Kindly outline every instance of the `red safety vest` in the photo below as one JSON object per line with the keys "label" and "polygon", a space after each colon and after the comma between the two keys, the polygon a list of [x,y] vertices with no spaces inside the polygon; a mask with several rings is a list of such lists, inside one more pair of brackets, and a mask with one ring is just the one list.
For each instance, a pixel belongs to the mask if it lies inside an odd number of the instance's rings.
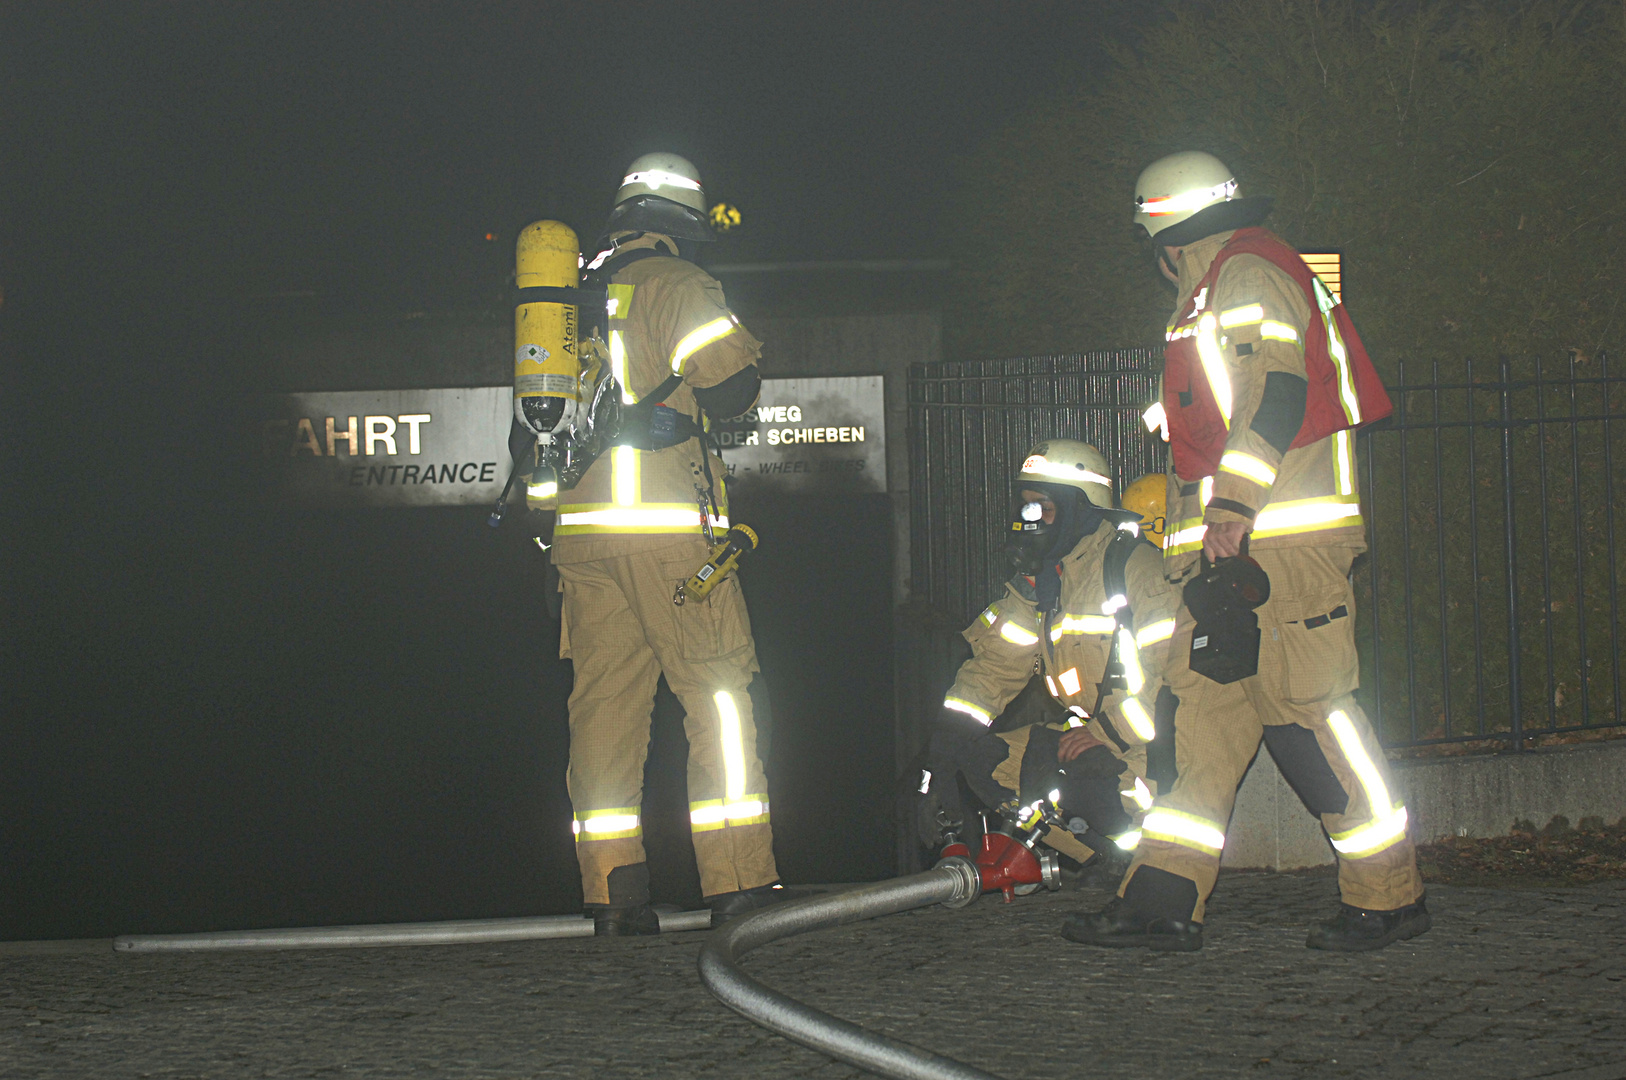
{"label": "red safety vest", "polygon": [[1206,334],[1212,357],[1223,367],[1218,339],[1218,318],[1208,298],[1226,260],[1246,253],[1262,257],[1288,274],[1301,288],[1313,312],[1303,345],[1308,384],[1304,420],[1290,448],[1300,448],[1345,429],[1356,428],[1391,415],[1392,405],[1346,310],[1313,274],[1297,251],[1263,228],[1243,228],[1226,243],[1169,328],[1165,357],[1163,402],[1174,468],[1187,482],[1216,474],[1229,436],[1229,422],[1220,409],[1203,357],[1199,339]]}

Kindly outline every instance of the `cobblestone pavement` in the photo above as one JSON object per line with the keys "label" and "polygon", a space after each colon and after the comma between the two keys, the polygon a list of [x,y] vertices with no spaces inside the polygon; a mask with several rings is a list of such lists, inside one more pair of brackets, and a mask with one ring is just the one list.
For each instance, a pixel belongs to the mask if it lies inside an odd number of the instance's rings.
{"label": "cobblestone pavement", "polygon": [[[936,908],[794,939],[753,953],[746,966],[768,984],[841,1016],[1009,1077],[1442,1077],[1622,1080],[1626,1073],[1626,882],[1551,890],[1431,889],[1432,933],[1373,955],[1327,955],[1302,948],[1305,928],[1335,904],[1330,876],[1226,874],[1211,906],[1206,949],[1185,956],[1103,951],[1066,943],[1055,934],[1063,914],[1105,901],[1097,890],[1028,897],[1008,906],[989,896],[959,913]],[[631,941],[572,940],[484,945],[273,953],[134,955],[84,948],[40,956],[0,946],[0,1075],[7,1077],[690,1077],[857,1076],[853,1070],[761,1030],[715,1003],[694,973],[701,934]]]}

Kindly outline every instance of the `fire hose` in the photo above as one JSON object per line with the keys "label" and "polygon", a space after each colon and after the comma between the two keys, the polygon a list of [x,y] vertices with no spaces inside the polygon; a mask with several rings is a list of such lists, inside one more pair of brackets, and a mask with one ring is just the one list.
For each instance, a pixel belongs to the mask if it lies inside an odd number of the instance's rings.
{"label": "fire hose", "polygon": [[913,1080],[1000,1080],[991,1074],[944,1056],[841,1020],[767,987],[741,970],[739,959],[762,945],[804,933],[938,904],[961,908],[981,895],[984,886],[978,866],[965,857],[948,857],[926,872],[830,894],[777,904],[731,921],[711,934],[698,959],[700,977],[712,994],[728,1007],[755,1023],[825,1055],[884,1076]]}

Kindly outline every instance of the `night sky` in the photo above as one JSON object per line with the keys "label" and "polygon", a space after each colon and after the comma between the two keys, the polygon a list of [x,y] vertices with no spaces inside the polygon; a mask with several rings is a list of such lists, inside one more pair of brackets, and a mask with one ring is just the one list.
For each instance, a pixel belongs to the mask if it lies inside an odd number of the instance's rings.
{"label": "night sky", "polygon": [[[710,196],[739,206],[746,223],[710,257],[733,262],[945,257],[955,225],[945,214],[961,157],[1031,99],[1088,81],[1104,37],[1128,31],[1134,14],[1094,4],[192,4],[48,3],[0,5],[0,450],[4,455],[4,728],[0,751],[0,939],[233,926],[515,914],[571,908],[569,846],[536,853],[537,830],[561,812],[559,789],[538,794],[531,761],[559,749],[534,732],[537,701],[561,702],[569,676],[531,624],[535,590],[519,539],[482,534],[478,514],[300,515],[265,503],[243,476],[230,422],[246,356],[313,309],[333,314],[500,306],[517,229],[537,217],[563,218],[592,242],[626,163],[650,149],[679,151],[699,164]],[[820,877],[824,849],[806,828],[803,878]],[[853,799],[886,811],[885,778]],[[823,693],[820,671],[786,677]],[[764,594],[799,581],[790,568]]]}

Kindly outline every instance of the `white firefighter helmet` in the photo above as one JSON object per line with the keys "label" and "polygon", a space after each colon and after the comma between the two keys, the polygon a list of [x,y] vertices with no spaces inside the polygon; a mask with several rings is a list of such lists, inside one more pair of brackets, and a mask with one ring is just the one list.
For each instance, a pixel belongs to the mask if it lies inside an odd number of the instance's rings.
{"label": "white firefighter helmet", "polygon": [[708,211],[699,172],[689,160],[677,154],[660,152],[641,155],[629,165],[619,188],[605,232],[646,231],[662,233],[679,239],[707,241],[716,239],[707,221]]}
{"label": "white firefighter helmet", "polygon": [[1109,510],[1114,507],[1109,470],[1105,457],[1094,446],[1072,439],[1051,439],[1032,448],[1023,462],[1017,480],[1017,488],[1045,491],[1045,486],[1066,486],[1081,490],[1095,508]]}
{"label": "white firefighter helmet", "polygon": [[1215,233],[1259,224],[1269,212],[1273,199],[1268,196],[1243,197],[1232,171],[1217,157],[1200,151],[1184,151],[1163,157],[1145,168],[1136,181],[1134,221],[1161,245],[1179,247]]}

